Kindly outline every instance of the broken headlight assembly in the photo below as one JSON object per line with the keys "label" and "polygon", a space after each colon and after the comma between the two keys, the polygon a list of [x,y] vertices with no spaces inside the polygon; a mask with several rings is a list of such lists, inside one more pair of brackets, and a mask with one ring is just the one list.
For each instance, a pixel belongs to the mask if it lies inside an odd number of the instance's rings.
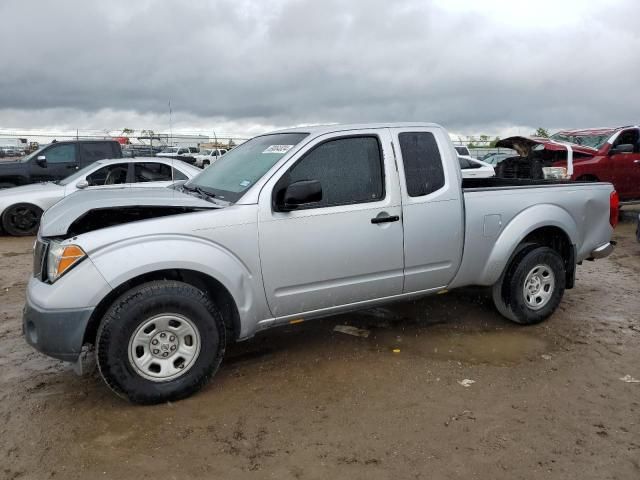
{"label": "broken headlight assembly", "polygon": [[51,242],[48,250],[47,259],[47,278],[50,283],[53,283],[82,260],[86,257],[86,253],[77,245],[65,245],[55,242]]}

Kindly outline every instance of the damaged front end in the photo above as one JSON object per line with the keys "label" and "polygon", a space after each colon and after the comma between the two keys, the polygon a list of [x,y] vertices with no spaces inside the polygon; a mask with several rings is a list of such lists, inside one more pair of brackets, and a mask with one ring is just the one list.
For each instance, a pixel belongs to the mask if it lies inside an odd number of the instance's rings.
{"label": "damaged front end", "polygon": [[496,147],[514,149],[518,155],[504,160],[497,165],[495,169],[497,177],[504,178],[541,180],[569,180],[573,174],[573,164],[574,160],[590,158],[598,151],[589,147],[580,146],[547,138],[537,137],[515,136],[498,141]]}
{"label": "damaged front end", "polygon": [[100,229],[144,220],[205,210],[223,208],[221,206],[198,196],[167,188],[116,188],[79,192],[65,198],[46,211],[41,220],[39,238],[67,238]]}

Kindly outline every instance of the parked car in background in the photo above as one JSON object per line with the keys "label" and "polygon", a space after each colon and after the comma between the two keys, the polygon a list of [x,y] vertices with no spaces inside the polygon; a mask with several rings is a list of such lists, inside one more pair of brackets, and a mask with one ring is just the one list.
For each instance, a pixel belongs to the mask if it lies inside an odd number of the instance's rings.
{"label": "parked car in background", "polygon": [[27,342],[46,354],[81,366],[95,344],[100,375],[115,393],[137,403],[156,403],[182,399],[200,389],[219,368],[228,343],[249,338],[264,329],[472,285],[491,286],[496,307],[504,317],[521,324],[535,324],[548,318],[560,304],[565,290],[574,287],[576,263],[606,256],[613,250],[611,235],[618,218],[617,197],[610,183],[555,184],[490,178],[462,179],[458,157],[446,131],[436,124],[404,123],[302,127],[259,136],[238,146],[178,189],[81,192],[57,202],[43,217],[34,251],[34,273],[28,285],[22,325]]}
{"label": "parked car in background", "polygon": [[[515,136],[498,141],[496,146],[514,148],[520,156],[503,161],[500,165],[505,171],[504,176],[516,175],[520,178],[569,178],[580,181],[601,181],[613,183],[622,201],[640,200],[640,127],[636,126],[625,127],[561,131],[548,138]],[[571,148],[573,160],[573,173],[569,176],[567,169],[567,145]],[[498,170],[497,175],[502,176]]]}
{"label": "parked car in background", "polygon": [[156,154],[157,157],[170,158],[181,160],[192,165],[196,163],[195,155],[197,155],[199,151],[197,147],[180,147],[177,146],[173,147],[168,147],[159,153]]}
{"label": "parked car in background", "polygon": [[141,157],[133,159],[114,159],[97,161],[60,181],[34,184],[7,189],[0,192],[0,225],[7,234],[16,236],[33,235],[37,230],[42,213],[61,199],[80,190],[91,190],[112,187],[127,187],[133,185],[141,187],[150,187],[167,186],[178,180],[187,180],[195,176],[200,170],[183,162],[167,159],[147,158]]}
{"label": "parked car in background", "polygon": [[56,181],[65,178],[84,167],[98,160],[109,158],[122,158],[120,143],[110,140],[76,140],[56,142],[43,147],[21,159],[14,161],[0,162],[0,189],[46,181]]}
{"label": "parked car in background", "polygon": [[459,155],[471,157],[471,154],[469,148],[465,146],[454,146],[454,147],[456,151]]}
{"label": "parked car in background", "polygon": [[19,153],[16,147],[12,146],[6,146],[4,147],[0,147],[0,151],[2,151],[3,158],[4,157],[14,157],[19,155]]}
{"label": "parked car in background", "polygon": [[206,149],[202,150],[194,156],[196,160],[195,166],[203,168],[213,163],[220,157],[228,151],[225,149],[219,149],[215,148],[213,149]]}
{"label": "parked car in background", "polygon": [[493,166],[487,163],[468,156],[458,155],[458,159],[462,173],[462,178],[487,178],[496,176]]}
{"label": "parked car in background", "polygon": [[502,161],[506,159],[517,155],[515,152],[511,153],[505,153],[500,152],[496,153],[490,153],[482,157],[480,160],[491,165],[495,167]]}

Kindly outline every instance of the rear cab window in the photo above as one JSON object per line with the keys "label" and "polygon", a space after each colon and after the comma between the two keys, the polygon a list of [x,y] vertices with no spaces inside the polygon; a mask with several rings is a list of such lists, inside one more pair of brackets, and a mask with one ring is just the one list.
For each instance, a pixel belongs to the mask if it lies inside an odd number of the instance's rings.
{"label": "rear cab window", "polygon": [[442,160],[435,136],[430,132],[402,132],[398,135],[405,175],[407,192],[410,197],[419,197],[431,194],[444,187],[445,183],[445,178]]}
{"label": "rear cab window", "polygon": [[89,164],[99,160],[112,158],[114,154],[113,151],[113,146],[111,142],[87,142],[85,143],[80,143],[79,146],[83,163]]}

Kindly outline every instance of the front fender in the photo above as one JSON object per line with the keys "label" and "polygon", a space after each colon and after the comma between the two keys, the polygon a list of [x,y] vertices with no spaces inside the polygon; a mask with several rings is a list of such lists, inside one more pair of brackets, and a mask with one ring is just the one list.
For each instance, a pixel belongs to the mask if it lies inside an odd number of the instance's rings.
{"label": "front fender", "polygon": [[480,277],[478,284],[483,285],[491,285],[496,282],[506,267],[509,260],[517,247],[531,232],[544,227],[557,227],[566,233],[573,245],[577,244],[578,238],[578,227],[574,219],[565,209],[553,204],[537,204],[518,213],[503,229],[492,249]]}
{"label": "front fender", "polygon": [[235,301],[241,321],[240,338],[251,334],[251,326],[257,323],[264,299],[264,295],[260,296],[261,285],[259,272],[253,272],[245,262],[227,248],[215,242],[199,237],[177,234],[152,234],[119,241],[98,249],[89,254],[91,259],[110,286],[114,289],[126,282],[139,276],[161,270],[176,269],[192,270],[207,275],[221,283],[229,292]]}

